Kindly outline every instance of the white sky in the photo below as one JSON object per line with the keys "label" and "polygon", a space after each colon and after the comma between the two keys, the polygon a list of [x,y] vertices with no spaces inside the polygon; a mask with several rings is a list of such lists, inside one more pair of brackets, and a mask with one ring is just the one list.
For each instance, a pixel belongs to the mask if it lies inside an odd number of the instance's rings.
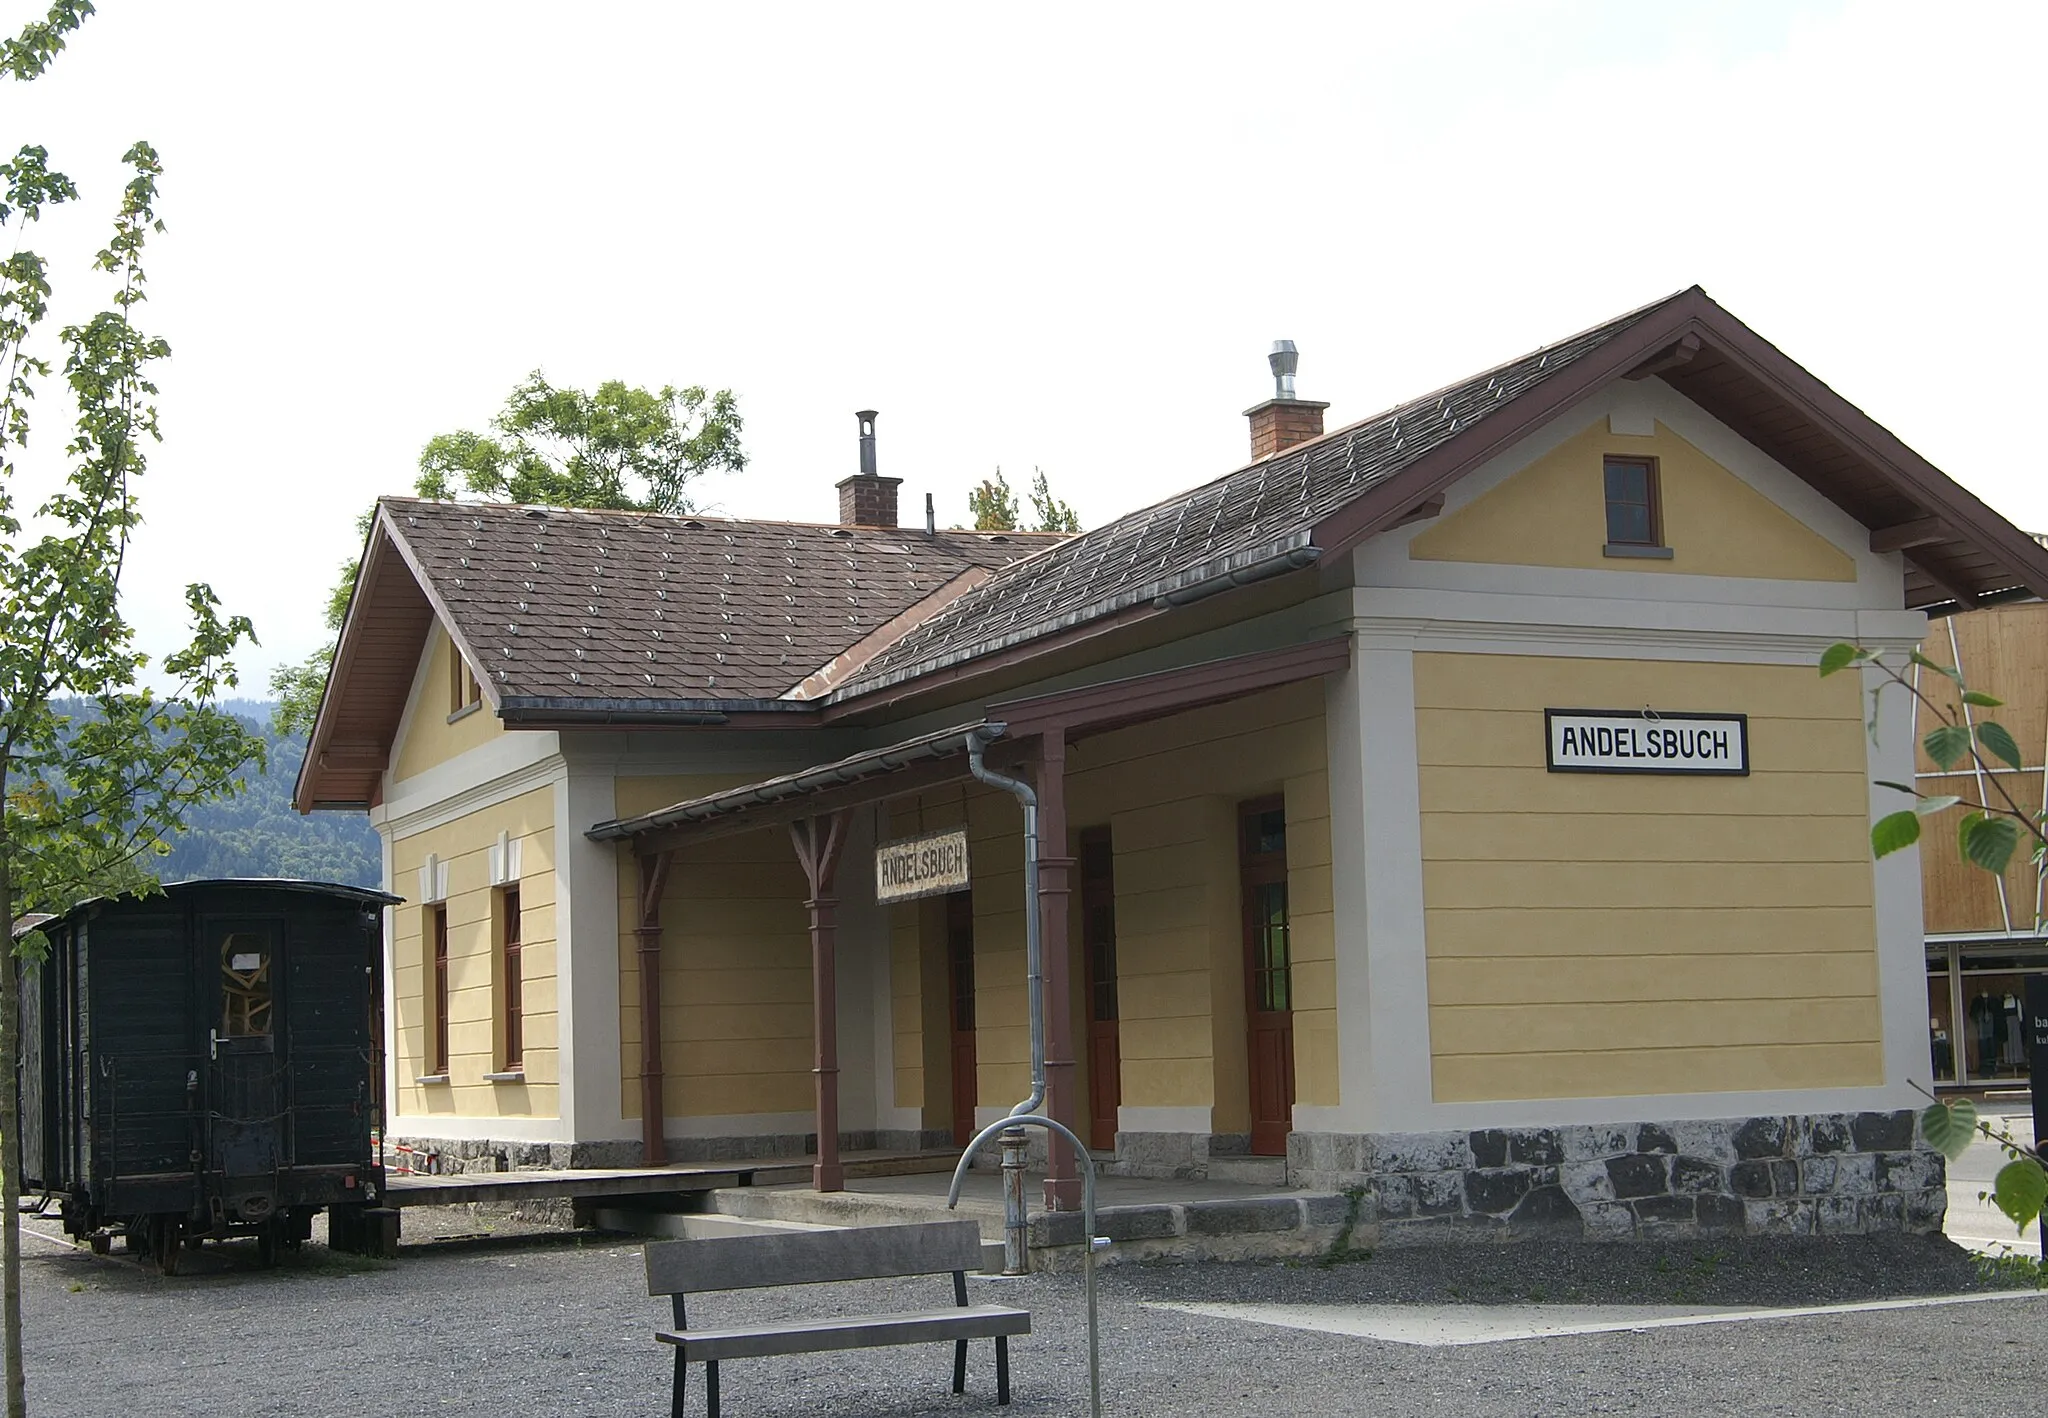
{"label": "white sky", "polygon": [[[84,317],[103,289],[82,271],[117,197],[119,152],[147,136],[167,164],[146,321],[173,344],[128,592],[146,643],[166,648],[181,621],[178,587],[201,578],[257,623],[263,650],[243,657],[245,689],[317,646],[334,567],[357,552],[353,518],[377,493],[409,491],[419,446],[436,431],[483,426],[521,375],[734,388],[753,466],[703,490],[731,515],[832,520],[835,481],[855,470],[855,408],[878,408],[881,471],[902,478],[906,522],[935,491],[943,523],[962,519],[966,488],[1000,464],[1020,488],[1039,465],[1091,526],[1243,462],[1243,410],[1271,392],[1263,354],[1276,336],[1302,347],[1301,396],[1330,400],[1334,427],[1694,282],[2017,522],[2048,527],[2048,486],[2028,430],[2039,405],[2041,76],[2048,8],[2037,4],[1645,3],[1126,5],[265,4],[107,1],[45,80],[0,86],[0,148],[40,141],[86,188],[84,201],[32,241],[58,262],[59,319]],[[62,403],[40,400],[39,471],[53,471]],[[9,32],[43,5],[0,0]]]}

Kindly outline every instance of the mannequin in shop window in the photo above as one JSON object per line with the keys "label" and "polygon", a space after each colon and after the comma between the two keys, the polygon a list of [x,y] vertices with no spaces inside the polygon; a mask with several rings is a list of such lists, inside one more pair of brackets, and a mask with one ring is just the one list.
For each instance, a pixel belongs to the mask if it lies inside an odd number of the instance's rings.
{"label": "mannequin in shop window", "polygon": [[2000,1061],[2017,1075],[2026,1063],[2024,1030],[2021,1002],[2015,994],[2009,992],[2004,995],[2002,1002],[2003,1037],[2001,1043]]}
{"label": "mannequin in shop window", "polygon": [[2007,1027],[2007,1017],[2004,1007],[2005,995],[1981,992],[1970,1001],[1968,1012],[1973,1074],[1991,1076],[1997,1072]]}

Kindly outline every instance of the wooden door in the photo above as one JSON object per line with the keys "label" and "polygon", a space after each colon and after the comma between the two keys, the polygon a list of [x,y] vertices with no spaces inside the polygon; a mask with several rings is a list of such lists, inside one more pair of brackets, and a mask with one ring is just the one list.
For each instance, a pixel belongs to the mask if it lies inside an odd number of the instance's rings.
{"label": "wooden door", "polygon": [[964,1147],[974,1136],[976,1103],[978,1094],[976,1073],[973,905],[971,892],[959,892],[946,897],[946,943],[948,972],[950,1047],[952,1086],[952,1125],[955,1145]]}
{"label": "wooden door", "polygon": [[203,926],[207,966],[218,983],[217,1003],[207,1040],[210,1063],[207,1168],[226,1177],[230,1186],[267,1183],[279,1166],[289,1164],[283,1066],[276,1027],[279,1018],[277,984],[285,973],[279,956],[283,921],[269,917],[208,917]]}
{"label": "wooden door", "polygon": [[1089,1092],[1090,1148],[1109,1152],[1115,1148],[1120,1100],[1120,1052],[1112,842],[1108,826],[1084,830],[1079,837],[1082,910],[1082,941],[1088,1009],[1087,1058]]}
{"label": "wooden door", "polygon": [[1284,802],[1274,797],[1242,805],[1239,816],[1241,887],[1246,984],[1252,1153],[1284,1156],[1295,1093]]}

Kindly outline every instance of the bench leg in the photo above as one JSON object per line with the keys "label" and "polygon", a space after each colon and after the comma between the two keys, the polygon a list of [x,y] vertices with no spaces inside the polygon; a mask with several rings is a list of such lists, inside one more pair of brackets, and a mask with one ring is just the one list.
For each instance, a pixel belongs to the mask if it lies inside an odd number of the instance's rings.
{"label": "bench leg", "polygon": [[954,1394],[964,1394],[968,1348],[968,1340],[957,1340],[955,1344],[952,1390]]}
{"label": "bench leg", "polygon": [[672,1393],[671,1418],[684,1418],[686,1407],[686,1387],[687,1365],[682,1348],[676,1348],[674,1352],[674,1373]]}
{"label": "bench leg", "polygon": [[708,1409],[708,1418],[719,1418],[719,1361],[711,1360],[706,1363],[706,1378]]}
{"label": "bench leg", "polygon": [[995,1340],[997,1368],[998,1405],[1008,1405],[1010,1401],[1009,1357],[1007,1336],[997,1336]]}

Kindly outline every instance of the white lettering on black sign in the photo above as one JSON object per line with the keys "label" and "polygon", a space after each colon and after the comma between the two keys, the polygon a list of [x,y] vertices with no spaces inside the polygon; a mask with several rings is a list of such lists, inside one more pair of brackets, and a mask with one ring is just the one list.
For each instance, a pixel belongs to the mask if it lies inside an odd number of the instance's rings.
{"label": "white lettering on black sign", "polygon": [[1745,775],[1749,772],[1746,714],[1655,713],[1643,711],[1546,709],[1547,767],[1552,772]]}
{"label": "white lettering on black sign", "polygon": [[970,884],[966,830],[956,829],[878,846],[876,853],[876,898],[880,902],[886,903],[963,890]]}

